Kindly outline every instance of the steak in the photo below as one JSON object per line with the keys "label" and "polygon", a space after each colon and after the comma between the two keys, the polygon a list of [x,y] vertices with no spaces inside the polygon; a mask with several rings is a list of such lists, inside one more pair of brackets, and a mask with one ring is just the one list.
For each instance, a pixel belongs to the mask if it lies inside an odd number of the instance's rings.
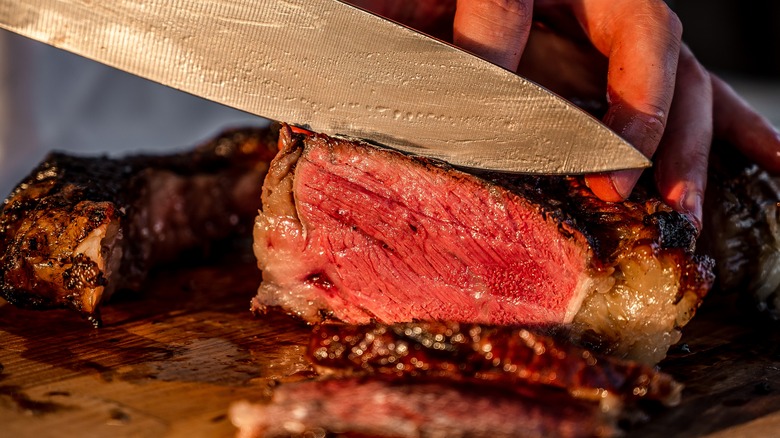
{"label": "steak", "polygon": [[327,436],[414,437],[589,437],[614,436],[616,429],[617,410],[603,411],[598,404],[570,398],[566,394],[541,387],[528,387],[522,392],[438,382],[393,382],[381,379],[347,378],[282,384],[274,390],[272,402],[265,404],[252,404],[246,401],[235,403],[230,409],[231,421],[239,428],[238,438]]}
{"label": "steak", "polygon": [[100,322],[99,305],[118,289],[138,289],[152,266],[175,258],[186,250],[205,249],[216,240],[244,231],[247,235],[259,206],[261,183],[275,150],[274,134],[269,130],[244,129],[227,132],[190,152],[164,156],[135,156],[118,159],[102,157],[76,157],[60,153],[52,153],[6,199],[0,211],[0,295],[17,306],[37,309],[66,308],[74,310],[98,326]]}
{"label": "steak", "polygon": [[284,383],[274,389],[272,399],[266,404],[235,403],[229,412],[241,438],[285,436],[371,436],[394,437],[446,436],[491,437],[575,437],[617,436],[621,431],[617,424],[628,425],[646,418],[638,401],[656,401],[670,406],[679,402],[681,387],[672,378],[644,365],[602,357],[519,327],[428,322],[418,323],[351,325],[340,323],[319,324],[312,332],[307,355],[323,379],[292,383]]}
{"label": "steak", "polygon": [[748,160],[732,148],[716,143],[716,149],[711,155],[708,187],[705,199],[705,213],[708,220],[702,232],[702,251],[717,259],[717,288],[724,292],[737,294],[739,303],[773,320],[780,320],[780,177],[772,175]]}
{"label": "steak", "polygon": [[339,324],[322,324],[314,329],[308,349],[308,357],[320,374],[343,375],[361,374],[413,379],[441,379],[499,387],[509,390],[525,384],[542,385],[567,391],[575,397],[599,401],[612,398],[611,404],[649,400],[657,401],[669,406],[679,404],[682,386],[667,375],[641,364],[596,355],[588,351],[520,327],[449,323],[427,322],[423,323],[404,323],[392,325],[372,324],[360,326]]}
{"label": "steak", "polygon": [[606,203],[593,196],[579,177],[538,177],[467,173],[430,160],[415,158],[361,143],[314,134],[298,134],[282,126],[279,142],[280,152],[272,162],[263,189],[263,208],[254,225],[254,249],[264,278],[252,307],[259,313],[276,306],[311,323],[332,319],[363,325],[374,320],[387,324],[423,320],[505,325],[532,324],[563,333],[573,341],[604,352],[653,364],[663,358],[668,347],[679,339],[681,327],[690,320],[713,281],[711,259],[693,254],[696,232],[691,222],[655,198],[642,193],[623,203]]}

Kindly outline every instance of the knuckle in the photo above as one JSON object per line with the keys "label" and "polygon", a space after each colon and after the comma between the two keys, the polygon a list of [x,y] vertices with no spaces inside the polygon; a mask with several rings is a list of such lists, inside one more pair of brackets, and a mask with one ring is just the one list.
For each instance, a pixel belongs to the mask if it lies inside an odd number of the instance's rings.
{"label": "knuckle", "polygon": [[662,138],[665,131],[666,123],[666,118],[659,116],[651,116],[646,124],[648,136],[659,143]]}
{"label": "knuckle", "polygon": [[662,138],[665,131],[667,118],[666,116],[666,112],[660,108],[650,113],[644,113],[636,117],[644,127],[643,131],[648,139],[652,139],[653,142],[657,144]]}
{"label": "knuckle", "polygon": [[532,3],[528,0],[482,0],[487,6],[497,8],[502,10],[506,13],[518,16],[527,17],[531,16]]}
{"label": "knuckle", "polygon": [[662,0],[652,0],[651,3],[652,14],[656,17],[658,25],[674,37],[678,39],[682,38],[683,29],[683,25],[677,14]]}
{"label": "knuckle", "polygon": [[629,0],[626,4],[628,13],[625,14],[625,20],[635,20],[639,17],[643,17],[645,29],[658,35],[662,33],[666,35],[672,40],[681,40],[683,31],[683,25],[677,14],[662,0],[647,0],[640,2],[636,2],[633,0]]}
{"label": "knuckle", "polygon": [[669,33],[673,35],[677,39],[681,39],[683,32],[683,25],[680,19],[675,12],[672,11],[665,3],[661,2],[661,6],[665,11],[665,26]]}

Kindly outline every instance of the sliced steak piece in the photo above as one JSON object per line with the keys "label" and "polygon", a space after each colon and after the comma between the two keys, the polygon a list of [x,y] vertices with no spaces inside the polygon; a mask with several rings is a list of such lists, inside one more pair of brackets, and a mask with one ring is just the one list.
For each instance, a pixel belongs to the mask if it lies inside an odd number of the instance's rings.
{"label": "sliced steak piece", "polygon": [[671,377],[645,365],[596,355],[587,350],[563,343],[525,328],[451,323],[428,322],[418,323],[353,325],[337,324],[322,324],[315,328],[308,349],[308,357],[320,373],[346,375],[358,373],[417,378],[442,378],[451,381],[476,383],[509,389],[526,384],[544,385],[567,391],[576,397],[598,401],[612,396],[622,401],[653,400],[669,406],[678,405],[683,387]]}
{"label": "sliced steak piece", "polygon": [[99,325],[99,305],[118,288],[137,289],[154,263],[169,261],[186,249],[203,248],[215,240],[233,235],[243,229],[247,234],[259,206],[260,186],[276,148],[275,135],[268,130],[247,130],[227,132],[190,152],[166,156],[134,156],[120,159],[81,157],[53,153],[13,191],[0,210],[0,295],[17,306],[37,309],[70,308]]}
{"label": "sliced steak piece", "polygon": [[569,330],[570,339],[607,352],[653,364],[663,358],[668,347],[679,339],[679,330],[692,316],[712,283],[711,260],[692,255],[696,230],[687,220],[656,199],[638,196],[624,203],[607,203],[594,198],[580,178],[532,177],[464,173],[444,165],[359,143],[316,135],[293,134],[288,127],[281,128],[279,154],[272,163],[263,188],[263,209],[254,226],[255,251],[264,280],[252,305],[259,312],[276,305],[312,323],[332,318],[359,325],[375,320],[385,323],[432,320],[497,324],[536,324]]}
{"label": "sliced steak piece", "polygon": [[436,382],[420,382],[412,384],[374,379],[349,378],[284,384],[276,388],[270,404],[235,403],[230,410],[231,421],[239,428],[238,438],[328,436],[394,437],[535,437],[591,437],[612,436],[617,429],[615,424],[619,408],[604,412],[598,404],[572,399],[565,394],[539,387],[527,388],[523,394],[494,388]]}

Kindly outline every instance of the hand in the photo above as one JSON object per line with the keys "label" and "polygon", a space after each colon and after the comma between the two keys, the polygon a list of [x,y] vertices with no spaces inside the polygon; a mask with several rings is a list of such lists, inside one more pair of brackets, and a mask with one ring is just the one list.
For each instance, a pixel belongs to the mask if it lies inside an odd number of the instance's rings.
{"label": "hand", "polygon": [[[643,153],[654,160],[654,175],[661,196],[672,207],[685,214],[700,228],[710,146],[714,136],[730,143],[769,171],[780,172],[780,136],[767,120],[756,113],[729,86],[703,68],[686,46],[681,43],[682,26],[675,14],[660,0],[457,0],[457,9],[453,0],[406,2],[382,0],[354,0],[356,4],[424,31],[432,23],[440,23],[443,17],[452,19],[452,37],[455,44],[501,66],[516,71],[589,109],[605,106],[604,122]],[[607,201],[620,201],[629,196],[642,171],[631,170],[586,176],[586,181],[596,195]]]}

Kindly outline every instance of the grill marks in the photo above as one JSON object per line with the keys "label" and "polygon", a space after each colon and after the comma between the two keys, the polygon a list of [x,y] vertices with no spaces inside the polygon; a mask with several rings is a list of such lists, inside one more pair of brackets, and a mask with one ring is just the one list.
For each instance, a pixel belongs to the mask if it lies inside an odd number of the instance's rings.
{"label": "grill marks", "polygon": [[671,406],[679,403],[682,387],[670,377],[644,365],[596,355],[586,350],[566,344],[522,327],[492,326],[469,324],[423,322],[391,325],[373,324],[366,325],[322,324],[315,328],[308,349],[309,359],[321,370],[331,374],[358,373],[382,375],[398,378],[442,378],[451,381],[487,384],[510,388],[524,384],[540,384],[565,390],[579,397],[597,400],[610,396],[625,400],[655,400]]}

